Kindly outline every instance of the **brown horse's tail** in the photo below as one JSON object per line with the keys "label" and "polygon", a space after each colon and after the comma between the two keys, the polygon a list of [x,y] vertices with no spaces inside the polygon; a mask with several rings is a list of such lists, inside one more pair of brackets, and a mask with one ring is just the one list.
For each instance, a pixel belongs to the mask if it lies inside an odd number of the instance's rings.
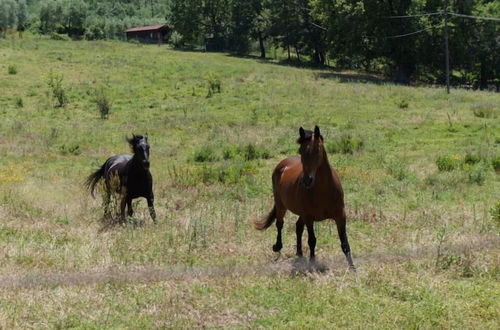
{"label": "brown horse's tail", "polygon": [[276,217],[276,206],[273,207],[273,208],[265,218],[259,221],[255,221],[254,224],[255,229],[260,230],[264,230],[271,226],[274,221],[275,221]]}
{"label": "brown horse's tail", "polygon": [[94,196],[95,198],[94,193],[95,187],[99,180],[104,177],[106,163],[104,163],[101,167],[101,168],[97,170],[89,176],[88,177],[85,182],[85,185],[90,192],[93,198]]}

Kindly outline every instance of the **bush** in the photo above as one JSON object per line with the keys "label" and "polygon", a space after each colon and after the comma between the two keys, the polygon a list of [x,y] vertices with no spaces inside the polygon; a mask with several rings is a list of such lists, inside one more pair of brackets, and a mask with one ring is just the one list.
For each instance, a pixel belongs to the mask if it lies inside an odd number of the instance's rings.
{"label": "bush", "polygon": [[495,155],[497,156],[493,156],[491,162],[493,167],[495,171],[495,172],[499,173],[500,171],[500,155]]}
{"label": "bush", "polygon": [[478,163],[482,158],[478,155],[471,152],[467,152],[464,158],[464,164],[473,165]]}
{"label": "bush", "polygon": [[218,158],[215,152],[212,148],[208,146],[204,146],[196,151],[195,150],[194,159],[197,162],[210,162],[218,160]]}
{"label": "bush", "polygon": [[397,104],[400,109],[404,109],[408,108],[409,104],[408,101],[407,101],[403,99],[401,100],[397,103]]}
{"label": "bush", "polygon": [[17,74],[18,70],[17,72],[17,67],[14,65],[9,65],[8,68],[8,74],[13,75]]}
{"label": "bush", "polygon": [[472,105],[471,109],[476,117],[483,118],[495,118],[498,116],[499,112],[498,106],[492,103],[486,102],[481,102],[483,103],[479,103]]}
{"label": "bush", "polygon": [[25,107],[24,106],[24,103],[22,98],[20,97],[19,96],[16,100],[16,107],[21,108]]}
{"label": "bush", "polygon": [[52,92],[53,97],[55,98],[57,102],[56,106],[59,107],[64,107],[67,103],[68,102],[65,91],[62,84],[63,79],[63,75],[61,74],[55,74],[51,72],[48,77],[48,81],[47,83]]}
{"label": "bush", "polygon": [[500,224],[500,201],[497,201],[495,205],[491,208],[490,213],[494,221],[495,220],[499,226]]}
{"label": "bush", "polygon": [[101,119],[106,119],[110,116],[109,115],[111,109],[112,103],[109,98],[104,89],[104,88],[100,87],[102,88],[96,88],[95,93],[95,98],[94,100],[98,108],[100,115]]}
{"label": "bush", "polygon": [[50,33],[50,39],[54,40],[63,41],[69,41],[71,40],[68,36],[64,34],[60,34],[55,32],[51,32],[53,33]]}
{"label": "bush", "polygon": [[438,168],[439,171],[453,171],[455,168],[456,170],[457,165],[455,160],[449,156],[439,156],[437,160],[436,159],[436,164]]}
{"label": "bush", "polygon": [[406,179],[410,176],[410,174],[407,169],[405,163],[399,159],[389,159],[386,163],[385,167],[388,173],[389,174],[397,180],[402,181]]}
{"label": "bush", "polygon": [[486,179],[487,169],[483,162],[482,161],[475,165],[470,171],[468,175],[470,184],[471,183],[475,183],[479,185],[482,185]]}
{"label": "bush", "polygon": [[73,155],[77,155],[81,154],[81,150],[79,145],[75,143],[72,143],[72,144],[65,145],[67,144],[62,144],[59,148],[59,150],[62,155],[66,155],[70,154]]}
{"label": "bush", "polygon": [[352,154],[362,149],[364,145],[364,141],[359,137],[354,137],[349,134],[344,134],[339,137],[335,139],[327,145],[327,150],[329,153],[333,153]]}
{"label": "bush", "polygon": [[206,79],[208,84],[208,89],[207,98],[209,98],[213,96],[213,94],[217,93],[221,93],[221,82],[219,78],[213,74],[209,74]]}
{"label": "bush", "polygon": [[176,31],[173,31],[170,36],[170,42],[175,48],[179,48],[183,46],[183,44],[184,44],[182,35]]}

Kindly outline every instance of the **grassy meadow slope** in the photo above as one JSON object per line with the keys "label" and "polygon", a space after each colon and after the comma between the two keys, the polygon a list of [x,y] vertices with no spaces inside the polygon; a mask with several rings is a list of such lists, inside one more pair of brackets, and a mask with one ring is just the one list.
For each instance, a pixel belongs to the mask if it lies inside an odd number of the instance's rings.
{"label": "grassy meadow slope", "polygon": [[[66,42],[31,38],[0,40],[0,328],[25,327],[268,327],[497,328],[500,321],[500,178],[500,94],[454,90],[449,96],[440,88],[420,88],[356,82],[329,71],[295,68],[220,54],[172,51],[168,48],[115,42]],[[348,231],[358,276],[348,272],[333,222],[316,223],[317,257],[325,270],[308,272],[303,261],[294,260],[295,216],[288,214],[285,220],[284,247],[279,258],[270,250],[275,238],[274,226],[266,232],[255,232],[251,225],[272,207],[270,174],[278,161],[297,152],[295,141],[300,126],[310,129],[316,124],[322,128],[331,162],[343,181],[349,218]],[[101,222],[101,198],[92,199],[82,185],[86,176],[112,154],[128,152],[125,135],[147,133],[150,137],[158,225],[151,224],[144,199],[136,202],[136,213],[126,226],[111,227]],[[67,105],[58,108],[47,80],[61,75]],[[95,101],[96,90],[103,90],[113,103],[108,119],[101,119]]]}

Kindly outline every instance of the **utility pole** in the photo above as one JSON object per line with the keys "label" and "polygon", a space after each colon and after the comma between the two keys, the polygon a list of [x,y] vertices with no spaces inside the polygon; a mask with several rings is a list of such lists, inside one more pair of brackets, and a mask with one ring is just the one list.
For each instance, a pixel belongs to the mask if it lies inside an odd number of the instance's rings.
{"label": "utility pole", "polygon": [[445,1],[444,10],[444,27],[445,49],[445,55],[446,85],[446,89],[448,95],[450,92],[450,75],[449,56],[448,35],[448,0],[443,0]]}

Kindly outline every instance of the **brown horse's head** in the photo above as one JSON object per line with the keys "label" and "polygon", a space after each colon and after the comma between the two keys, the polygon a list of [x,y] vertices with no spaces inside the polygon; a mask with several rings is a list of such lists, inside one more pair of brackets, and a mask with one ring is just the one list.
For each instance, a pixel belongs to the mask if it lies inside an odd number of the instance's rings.
{"label": "brown horse's head", "polygon": [[150,165],[149,156],[150,158],[150,147],[148,143],[148,136],[137,135],[133,134],[131,139],[127,138],[127,140],[134,154],[134,158],[135,157],[142,162],[141,163],[145,169],[148,169]]}
{"label": "brown horse's head", "polygon": [[300,146],[299,151],[303,168],[303,174],[302,181],[305,187],[309,188],[313,186],[317,170],[323,162],[325,157],[323,139],[318,126],[315,126],[314,132],[304,129],[300,126],[299,132],[300,136],[297,142]]}

